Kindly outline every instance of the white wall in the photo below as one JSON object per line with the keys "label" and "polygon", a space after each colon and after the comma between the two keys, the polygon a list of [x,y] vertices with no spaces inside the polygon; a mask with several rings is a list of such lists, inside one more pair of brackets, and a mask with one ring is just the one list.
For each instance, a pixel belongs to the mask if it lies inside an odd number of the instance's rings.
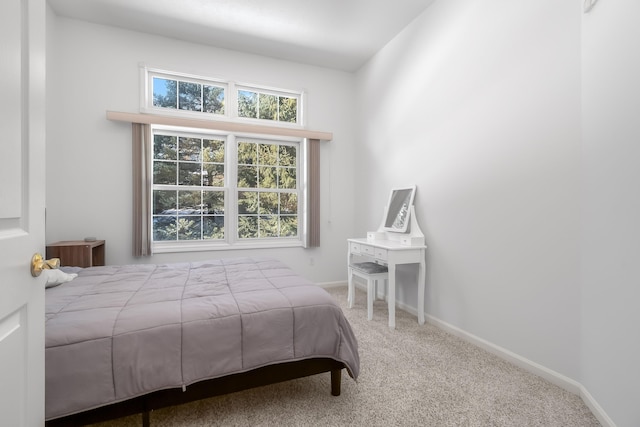
{"label": "white wall", "polygon": [[[356,215],[365,218],[357,223],[357,235],[378,226],[389,187],[417,183],[416,212],[427,242],[427,313],[465,331],[569,377],[579,378],[580,295],[579,276],[580,68],[580,5],[575,2],[446,0],[437,1],[357,73],[359,124],[357,151],[365,155],[356,172],[356,185],[366,191],[357,193]],[[401,286],[397,298],[415,308],[417,293],[413,286]],[[408,283],[413,273],[407,269],[405,273]]]}
{"label": "white wall", "polygon": [[[325,282],[345,280],[346,238],[353,230],[353,185],[350,168],[353,161],[352,143],[355,126],[351,120],[353,107],[353,74],[233,52],[59,17],[51,16],[49,20],[48,80],[47,241],[79,239],[89,236],[106,239],[106,263],[165,262],[207,258],[267,254],[283,259],[311,280]],[[307,250],[296,248],[262,251],[222,251],[181,254],[158,254],[149,259],[137,260],[131,256],[131,125],[106,121],[106,110],[137,112],[139,108],[139,63],[176,71],[285,88],[304,89],[308,95],[308,126],[312,129],[334,132],[334,141],[322,144],[321,221],[321,247]]]}
{"label": "white wall", "polygon": [[[637,404],[640,309],[639,230],[640,206],[640,155],[638,118],[640,111],[640,30],[635,21],[640,5],[632,0],[598,3],[590,14],[582,16],[582,2],[526,2],[451,0],[436,2],[357,73],[357,89],[360,130],[357,149],[365,158],[356,171],[356,185],[369,191],[358,192],[355,215],[365,216],[357,225],[357,235],[376,227],[380,220],[379,211],[391,186],[417,183],[416,211],[428,244],[427,313],[438,319],[562,375],[579,386],[586,400],[606,425],[640,426],[640,409]],[[409,285],[399,289],[399,300],[415,308],[416,291]],[[416,279],[405,270],[406,283]]]}
{"label": "white wall", "polygon": [[638,386],[640,382],[640,333],[638,329],[640,325],[640,190],[640,81],[640,28],[636,19],[640,13],[640,3],[633,0],[601,1],[583,19],[583,160],[584,198],[582,284],[582,383],[618,426],[640,426],[640,412]]}

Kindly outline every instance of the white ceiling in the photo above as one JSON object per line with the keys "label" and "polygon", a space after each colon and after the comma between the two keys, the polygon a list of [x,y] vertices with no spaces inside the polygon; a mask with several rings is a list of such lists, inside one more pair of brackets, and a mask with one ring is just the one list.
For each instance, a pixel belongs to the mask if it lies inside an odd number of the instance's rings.
{"label": "white ceiling", "polygon": [[58,15],[220,47],[288,60],[350,71],[354,71],[397,34],[435,0],[48,0],[49,4]]}

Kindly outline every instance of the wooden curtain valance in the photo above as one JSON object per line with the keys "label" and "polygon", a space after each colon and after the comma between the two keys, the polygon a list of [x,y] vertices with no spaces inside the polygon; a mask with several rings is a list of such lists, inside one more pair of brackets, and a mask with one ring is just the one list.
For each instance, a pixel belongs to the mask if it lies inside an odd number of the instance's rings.
{"label": "wooden curtain valance", "polygon": [[132,123],[149,124],[195,128],[234,132],[284,136],[313,139],[324,141],[328,141],[332,140],[333,136],[332,132],[316,131],[298,128],[271,126],[235,122],[220,120],[207,120],[148,114],[107,111],[107,120],[120,121]]}

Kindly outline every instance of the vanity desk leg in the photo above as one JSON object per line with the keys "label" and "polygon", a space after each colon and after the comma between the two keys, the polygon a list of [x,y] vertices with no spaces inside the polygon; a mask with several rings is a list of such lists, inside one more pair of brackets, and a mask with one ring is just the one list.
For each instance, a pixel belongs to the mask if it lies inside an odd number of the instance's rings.
{"label": "vanity desk leg", "polygon": [[395,263],[390,263],[388,265],[388,313],[389,321],[388,321],[390,329],[395,329],[395,306],[396,294],[395,290],[396,276],[396,267]]}
{"label": "vanity desk leg", "polygon": [[348,308],[353,308],[354,304],[354,287],[352,270],[351,265],[352,259],[352,255],[350,251],[348,251],[347,261],[348,271],[348,294],[347,296]]}
{"label": "vanity desk leg", "polygon": [[418,321],[419,325],[423,325],[425,322],[425,312],[424,308],[425,302],[425,290],[426,282],[425,271],[426,267],[425,254],[424,248],[421,253],[419,269],[418,286]]}

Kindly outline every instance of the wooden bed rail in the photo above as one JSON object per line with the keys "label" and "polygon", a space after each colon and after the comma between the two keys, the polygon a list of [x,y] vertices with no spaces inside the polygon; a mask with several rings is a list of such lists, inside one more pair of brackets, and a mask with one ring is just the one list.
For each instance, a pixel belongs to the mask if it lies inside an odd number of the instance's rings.
{"label": "wooden bed rail", "polygon": [[331,394],[338,397],[341,392],[341,374],[344,364],[329,358],[316,358],[305,360],[290,362],[262,367],[250,371],[198,382],[185,388],[174,388],[154,392],[128,400],[60,418],[46,421],[46,427],[61,427],[82,426],[141,413],[143,427],[150,427],[150,411],[216,396],[295,379],[327,372],[331,372]]}

